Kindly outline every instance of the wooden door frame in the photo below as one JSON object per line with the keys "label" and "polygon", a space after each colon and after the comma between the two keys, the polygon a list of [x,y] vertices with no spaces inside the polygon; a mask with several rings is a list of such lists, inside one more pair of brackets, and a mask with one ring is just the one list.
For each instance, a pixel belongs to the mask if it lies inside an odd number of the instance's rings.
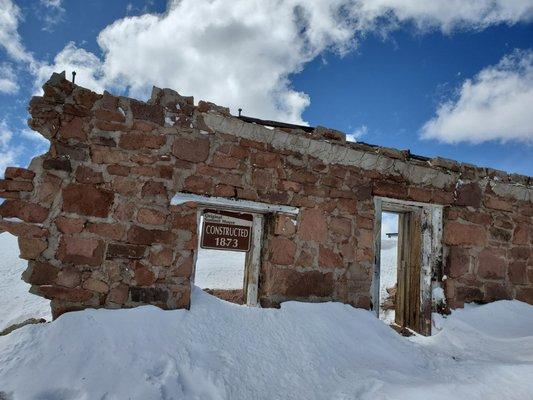
{"label": "wooden door frame", "polygon": [[[261,254],[264,235],[265,216],[268,214],[285,214],[293,217],[297,216],[299,212],[299,208],[282,205],[274,205],[266,203],[244,200],[229,199],[221,197],[199,195],[195,194],[178,192],[171,200],[172,205],[182,204],[188,202],[195,202],[197,205],[197,222],[198,238],[200,241],[200,221],[202,213],[206,209],[213,209],[249,213],[254,216],[252,228],[252,241],[250,251],[246,254],[243,287],[246,306],[259,307],[258,296],[258,291],[259,277],[261,266]],[[191,275],[191,284],[195,284],[194,283],[199,246],[199,240],[193,254],[193,267]]]}
{"label": "wooden door frame", "polygon": [[387,211],[399,213],[414,212],[419,212],[421,217],[421,228],[422,232],[420,261],[421,265],[420,274],[420,334],[431,335],[432,278],[434,273],[440,268],[442,257],[442,225],[443,205],[415,202],[376,196],[374,198],[375,215],[374,238],[374,269],[371,292],[373,310],[379,318],[380,305],[379,298],[380,274],[381,230],[381,215],[383,211]]}

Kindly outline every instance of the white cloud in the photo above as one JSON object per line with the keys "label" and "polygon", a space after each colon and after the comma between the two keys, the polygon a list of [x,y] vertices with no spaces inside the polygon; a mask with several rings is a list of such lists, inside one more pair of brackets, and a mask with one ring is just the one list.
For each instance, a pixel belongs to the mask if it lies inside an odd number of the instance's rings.
{"label": "white cloud", "polygon": [[11,130],[5,120],[0,120],[0,174],[2,174],[6,167],[10,165],[14,165],[19,154],[21,149],[17,146],[14,146],[11,142],[13,135]]}
{"label": "white cloud", "polygon": [[67,71],[69,80],[71,77],[71,72],[76,70],[76,83],[92,89],[99,92],[103,92],[105,83],[102,77],[102,65],[100,60],[92,53],[80,48],[77,48],[73,42],[69,42],[62,51],[55,56],[53,64],[41,63],[36,73],[36,83],[39,87],[55,72]]}
{"label": "white cloud", "polygon": [[346,135],[346,139],[349,141],[353,142],[357,142],[361,137],[367,134],[368,130],[367,126],[366,125],[362,125],[357,128],[351,133]]}
{"label": "white cloud", "polygon": [[43,20],[44,24],[42,30],[47,31],[53,31],[54,26],[63,21],[66,10],[62,7],[62,0],[40,0],[40,4],[44,6],[44,12],[40,14],[40,18]]}
{"label": "white cloud", "polygon": [[183,94],[229,106],[235,111],[241,106],[247,115],[303,123],[301,115],[310,102],[308,95],[291,87],[290,75],[301,71],[306,63],[328,50],[334,50],[342,55],[354,48],[359,38],[369,32],[385,33],[396,28],[403,23],[410,22],[423,31],[437,29],[447,33],[455,29],[479,29],[493,24],[504,23],[510,24],[531,19],[533,15],[532,0],[481,0],[470,2],[459,0],[326,0],[307,1],[303,0],[258,1],[244,0],[183,1],[171,0],[166,13],[125,17],[106,27],[98,36],[98,43],[103,53],[102,60],[71,43],[56,56],[52,65],[43,64],[37,75],[39,85],[54,71],[67,70],[68,76],[74,68],[78,73],[76,82],[97,90],[104,88],[128,91],[131,96],[146,97],[152,85],[174,88]]}
{"label": "white cloud", "polygon": [[15,61],[32,63],[34,60],[32,54],[27,51],[22,43],[21,37],[18,32],[18,25],[22,17],[22,15],[19,7],[14,4],[11,0],[0,0],[0,48],[3,47],[7,54]]}
{"label": "white cloud", "polygon": [[457,98],[441,104],[436,111],[436,116],[427,122],[422,129],[422,137],[428,139],[435,139],[448,143],[466,142],[477,143],[494,140],[505,141],[513,140],[525,142],[533,142],[533,51],[516,51],[505,57],[496,65],[488,67],[482,70],[472,79],[467,79],[459,89]]}
{"label": "white cloud", "polygon": [[15,74],[11,65],[3,62],[0,66],[0,93],[14,93],[18,91],[19,87]]}

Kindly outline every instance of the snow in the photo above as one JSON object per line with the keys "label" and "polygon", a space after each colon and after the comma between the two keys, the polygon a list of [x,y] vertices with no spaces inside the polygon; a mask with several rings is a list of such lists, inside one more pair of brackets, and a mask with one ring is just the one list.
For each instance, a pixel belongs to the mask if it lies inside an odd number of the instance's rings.
{"label": "snow", "polygon": [[21,275],[27,266],[27,261],[18,258],[19,251],[16,237],[6,232],[0,234],[0,331],[13,324],[19,323],[30,318],[43,318],[51,321],[50,302],[42,297],[36,296],[28,292],[30,286],[21,280]]}
{"label": "snow", "polygon": [[530,399],[533,392],[533,307],[517,301],[503,301],[459,311],[446,319],[442,332],[432,337],[403,338],[381,322],[370,312],[337,303],[316,304],[292,302],[283,303],[281,309],[262,309],[230,304],[194,288],[191,310],[164,311],[150,305],[128,310],[88,310],[65,314],[51,324],[26,326],[0,339],[0,390],[18,400],[43,398],[52,399],[328,399],[502,399]]}
{"label": "snow", "polygon": [[199,249],[195,272],[194,281],[195,285],[201,288],[220,289],[242,289],[244,282],[244,269],[246,253],[242,252],[226,251],[203,249]]}
{"label": "snow", "polygon": [[[501,301],[481,306],[469,305],[447,317],[438,316],[439,333],[431,337],[402,337],[380,321],[370,312],[339,303],[283,303],[280,309],[264,309],[235,305],[216,298],[194,287],[190,310],[164,311],[150,305],[128,310],[88,310],[64,314],[52,323],[26,326],[0,338],[0,398],[21,400],[30,399],[297,399],[500,399],[525,400],[533,397],[533,306],[516,301]],[[18,258],[16,238],[4,232],[0,237],[0,320],[3,325],[32,317],[49,317],[48,301],[28,293],[28,285],[19,280],[26,263]],[[218,263],[219,253],[205,253],[203,263]]]}

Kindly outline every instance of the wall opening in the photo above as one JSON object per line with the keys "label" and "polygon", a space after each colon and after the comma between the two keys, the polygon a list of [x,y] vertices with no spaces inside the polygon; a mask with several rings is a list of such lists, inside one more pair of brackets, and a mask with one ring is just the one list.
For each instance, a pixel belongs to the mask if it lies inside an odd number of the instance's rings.
{"label": "wall opening", "polygon": [[[194,284],[210,294],[225,300],[239,304],[244,304],[244,292],[246,261],[246,252],[223,250],[201,248],[201,235],[199,235],[198,242],[198,252],[195,267],[194,280]],[[200,215],[198,230],[200,232],[204,217]]]}
{"label": "wall opening", "polygon": [[380,306],[379,311],[379,318],[386,323],[390,325],[395,323],[396,294],[397,290],[397,268],[398,246],[398,220],[399,215],[395,213],[382,212],[381,225],[380,275],[379,290],[379,302]]}
{"label": "wall opening", "polygon": [[[442,250],[441,238],[442,232],[442,206],[380,197],[376,197],[374,201],[375,205],[375,263],[373,279],[372,301],[374,310],[377,316],[401,332],[412,331],[426,335],[431,334],[431,319],[432,297],[431,288],[433,272],[437,270],[440,263]],[[387,240],[391,239],[387,233],[397,233],[396,246]],[[396,217],[397,232],[389,232],[394,223]],[[396,286],[390,287],[394,281],[394,268],[396,272]],[[396,248],[396,262],[394,263],[394,248]]]}

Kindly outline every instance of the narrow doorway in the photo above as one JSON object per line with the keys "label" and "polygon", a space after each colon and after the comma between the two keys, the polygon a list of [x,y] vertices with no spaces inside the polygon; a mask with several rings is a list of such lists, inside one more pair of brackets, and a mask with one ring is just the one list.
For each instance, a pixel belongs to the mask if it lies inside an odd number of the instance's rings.
{"label": "narrow doorway", "polygon": [[381,240],[380,263],[379,302],[380,306],[379,311],[379,318],[384,322],[390,325],[395,323],[396,309],[397,276],[398,254],[398,214],[386,212],[382,212],[381,219]]}
{"label": "narrow doorway", "polygon": [[377,197],[375,198],[376,216],[375,265],[373,283],[373,305],[377,316],[400,332],[412,331],[426,335],[431,334],[431,285],[433,273],[441,264],[442,206]]}
{"label": "narrow doorway", "polygon": [[196,286],[217,297],[230,302],[252,306],[257,306],[257,287],[259,270],[263,219],[263,215],[261,214],[218,208],[203,208],[198,211],[197,219],[199,236],[196,257],[193,274],[193,281]]}
{"label": "narrow doorway", "polygon": [[[194,280],[194,284],[209,293],[224,300],[239,304],[244,304],[244,285],[246,253],[242,252],[201,248],[201,235],[199,235],[198,242],[198,252],[195,267]],[[199,229],[202,226],[204,217],[200,214]]]}

